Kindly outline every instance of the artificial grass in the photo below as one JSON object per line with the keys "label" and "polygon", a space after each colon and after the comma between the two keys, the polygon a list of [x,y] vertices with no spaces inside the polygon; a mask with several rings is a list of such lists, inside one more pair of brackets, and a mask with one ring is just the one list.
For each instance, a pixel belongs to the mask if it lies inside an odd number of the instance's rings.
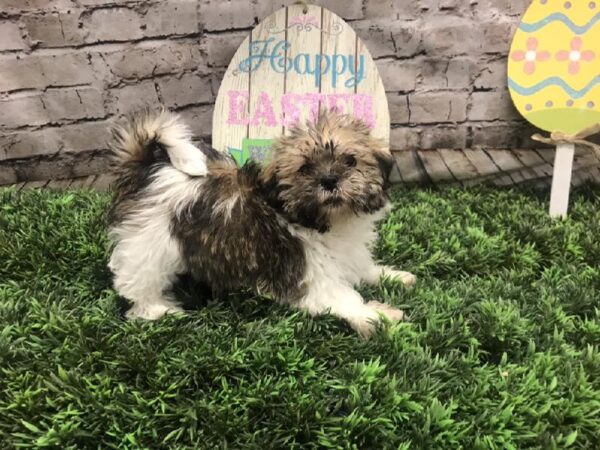
{"label": "artificial grass", "polygon": [[[573,196],[569,219],[551,222],[546,213],[547,196],[513,190],[477,188],[469,190],[396,190],[394,211],[382,224],[378,255],[386,262],[419,274],[418,286],[409,291],[387,279],[379,288],[361,288],[366,298],[382,299],[405,308],[411,321],[382,329],[369,341],[360,340],[344,323],[331,317],[312,318],[247,293],[232,294],[225,302],[208,301],[185,317],[169,317],[156,322],[123,322],[107,268],[105,215],[109,196],[90,192],[0,191],[0,448],[129,449],[262,448],[451,449],[600,448],[600,190],[585,188]],[[187,302],[199,293],[185,282],[177,292]]]}

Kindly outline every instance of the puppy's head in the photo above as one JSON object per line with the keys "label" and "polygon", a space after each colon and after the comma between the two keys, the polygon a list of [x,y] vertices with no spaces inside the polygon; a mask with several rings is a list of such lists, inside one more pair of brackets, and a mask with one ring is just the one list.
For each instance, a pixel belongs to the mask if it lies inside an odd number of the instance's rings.
{"label": "puppy's head", "polygon": [[380,141],[372,137],[366,124],[347,115],[342,115],[329,111],[320,112],[316,121],[305,128],[295,127],[291,133],[276,140],[272,148],[272,159],[265,172],[266,184],[278,206],[292,221],[322,231],[327,230],[333,217],[349,213],[359,214],[373,212],[383,207],[386,201],[385,191],[392,165],[392,155]]}

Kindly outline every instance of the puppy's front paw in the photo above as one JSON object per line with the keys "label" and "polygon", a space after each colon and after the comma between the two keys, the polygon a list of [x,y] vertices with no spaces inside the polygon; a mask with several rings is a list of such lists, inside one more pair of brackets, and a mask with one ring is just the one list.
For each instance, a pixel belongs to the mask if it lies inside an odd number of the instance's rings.
{"label": "puppy's front paw", "polygon": [[381,318],[376,310],[367,306],[364,309],[365,314],[360,316],[355,316],[347,319],[349,323],[356,332],[364,339],[369,339],[376,329],[378,324],[381,322]]}
{"label": "puppy's front paw", "polygon": [[393,279],[401,281],[406,287],[411,287],[415,284],[417,279],[415,275],[409,272],[401,271],[389,268],[385,268],[384,275],[389,277]]}
{"label": "puppy's front paw", "polygon": [[370,301],[366,305],[375,311],[382,314],[391,321],[398,321],[403,320],[404,316],[404,312],[402,310],[395,308],[390,305],[377,301]]}
{"label": "puppy's front paw", "polygon": [[184,313],[184,310],[178,306],[159,303],[153,304],[145,304],[143,305],[135,304],[124,314],[128,320],[142,319],[147,320],[157,320],[168,314]]}

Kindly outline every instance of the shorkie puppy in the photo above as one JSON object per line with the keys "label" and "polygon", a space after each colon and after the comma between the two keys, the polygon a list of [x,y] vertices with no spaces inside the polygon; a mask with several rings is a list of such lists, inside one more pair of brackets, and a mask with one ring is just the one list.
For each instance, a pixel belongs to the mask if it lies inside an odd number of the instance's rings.
{"label": "shorkie puppy", "polygon": [[[382,314],[391,320],[402,320],[403,311],[376,301],[365,302],[354,286],[362,282],[376,284],[381,276],[396,278],[411,286],[415,281],[414,275],[375,263],[369,250],[376,237],[375,224],[390,209],[385,190],[392,164],[391,153],[371,135],[367,126],[347,115],[324,111],[306,128],[296,127],[273,143],[271,160],[264,168],[251,161],[239,168],[229,155],[209,148],[197,148],[192,145],[189,132],[175,115],[164,111],[159,113],[145,112],[131,117],[126,125],[115,129],[111,152],[120,171],[110,217],[110,235],[113,245],[109,266],[113,273],[115,290],[133,304],[127,313],[128,318],[158,319],[166,313],[182,311],[169,291],[178,274],[188,273],[218,294],[245,286],[314,315],[329,313],[344,319],[363,337],[371,334]],[[196,157],[196,167],[186,173],[176,168],[181,162],[177,157],[188,154]]]}

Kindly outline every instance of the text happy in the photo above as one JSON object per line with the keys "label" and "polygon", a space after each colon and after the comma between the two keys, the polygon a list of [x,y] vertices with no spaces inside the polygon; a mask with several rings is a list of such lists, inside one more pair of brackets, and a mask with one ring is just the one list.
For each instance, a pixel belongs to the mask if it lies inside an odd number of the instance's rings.
{"label": "text happy", "polygon": [[243,72],[251,72],[256,70],[266,61],[276,73],[286,73],[292,71],[297,74],[310,76],[314,78],[315,87],[320,87],[322,76],[330,73],[331,85],[334,89],[337,85],[338,79],[343,82],[345,87],[350,88],[358,86],[365,77],[365,55],[360,55],[358,59],[352,54],[345,55],[341,54],[315,54],[303,53],[293,56],[287,56],[287,52],[291,46],[290,42],[282,40],[274,44],[275,38],[266,39],[252,42],[249,47],[249,56],[240,62],[239,70]]}

